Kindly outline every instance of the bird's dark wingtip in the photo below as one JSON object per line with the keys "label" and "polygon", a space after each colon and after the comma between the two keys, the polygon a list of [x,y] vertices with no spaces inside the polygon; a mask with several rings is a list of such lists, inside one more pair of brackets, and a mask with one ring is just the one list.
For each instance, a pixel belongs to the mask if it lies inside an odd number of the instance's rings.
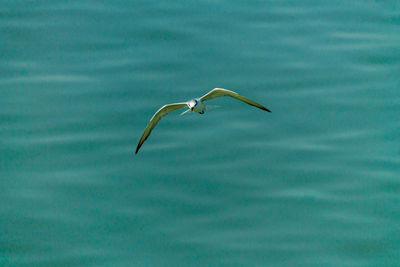
{"label": "bird's dark wingtip", "polygon": [[264,107],[263,110],[267,111],[268,112],[272,112],[272,111]]}

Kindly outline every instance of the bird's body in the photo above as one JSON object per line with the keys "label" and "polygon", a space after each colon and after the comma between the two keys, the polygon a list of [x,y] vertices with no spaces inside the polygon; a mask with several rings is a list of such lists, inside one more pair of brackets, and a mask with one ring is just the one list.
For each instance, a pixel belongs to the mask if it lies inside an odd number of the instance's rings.
{"label": "bird's body", "polygon": [[187,105],[190,111],[195,112],[200,114],[204,114],[204,112],[206,109],[206,107],[200,99],[196,98],[195,99],[189,100],[187,103]]}
{"label": "bird's body", "polygon": [[182,115],[189,112],[193,112],[201,114],[204,114],[208,107],[211,107],[205,105],[204,102],[211,99],[223,96],[229,96],[235,98],[248,104],[259,108],[270,113],[271,111],[260,104],[252,100],[238,94],[236,92],[225,89],[219,88],[215,88],[200,98],[195,98],[186,102],[169,104],[162,107],[156,112],[150,120],[143,133],[138,143],[135,154],[137,154],[144,141],[148,138],[150,134],[153,129],[161,119],[164,116],[175,110],[180,109],[186,106],[190,108],[181,114]]}

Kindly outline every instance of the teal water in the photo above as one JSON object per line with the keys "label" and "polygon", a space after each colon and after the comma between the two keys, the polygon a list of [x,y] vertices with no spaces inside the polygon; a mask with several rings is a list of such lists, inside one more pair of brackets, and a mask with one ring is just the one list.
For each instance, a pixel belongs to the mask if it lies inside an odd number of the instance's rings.
{"label": "teal water", "polygon": [[[396,1],[221,1],[3,1],[0,5],[0,266],[380,266],[400,266],[400,150],[399,146],[400,114],[400,4]],[[202,115],[194,114],[180,116],[178,110],[162,120],[136,156],[134,152],[138,140],[149,119],[160,106],[201,96],[214,87],[228,88],[256,100],[273,111],[267,113],[228,98],[215,99],[212,104],[221,106]]]}

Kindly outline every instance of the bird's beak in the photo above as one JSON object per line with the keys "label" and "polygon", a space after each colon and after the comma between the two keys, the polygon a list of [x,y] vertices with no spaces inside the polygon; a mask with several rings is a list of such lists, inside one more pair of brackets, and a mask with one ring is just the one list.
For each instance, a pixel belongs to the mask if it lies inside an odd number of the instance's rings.
{"label": "bird's beak", "polygon": [[185,111],[180,114],[181,116],[187,113],[192,111],[193,110],[189,109]]}

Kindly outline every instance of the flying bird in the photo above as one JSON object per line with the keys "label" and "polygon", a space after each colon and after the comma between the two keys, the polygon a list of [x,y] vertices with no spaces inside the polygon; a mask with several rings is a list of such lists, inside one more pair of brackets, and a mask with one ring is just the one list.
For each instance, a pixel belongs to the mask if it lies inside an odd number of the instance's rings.
{"label": "flying bird", "polygon": [[137,154],[140,148],[149,136],[152,131],[159,121],[166,115],[175,110],[183,108],[187,106],[188,110],[184,111],[181,115],[182,115],[188,112],[195,112],[200,114],[204,114],[205,110],[209,109],[211,106],[204,105],[204,102],[218,97],[225,96],[229,96],[261,109],[268,112],[272,112],[270,110],[260,104],[233,91],[225,89],[219,88],[213,89],[203,96],[199,98],[195,98],[186,102],[168,104],[161,107],[152,117],[146,127],[137,145],[135,154]]}

